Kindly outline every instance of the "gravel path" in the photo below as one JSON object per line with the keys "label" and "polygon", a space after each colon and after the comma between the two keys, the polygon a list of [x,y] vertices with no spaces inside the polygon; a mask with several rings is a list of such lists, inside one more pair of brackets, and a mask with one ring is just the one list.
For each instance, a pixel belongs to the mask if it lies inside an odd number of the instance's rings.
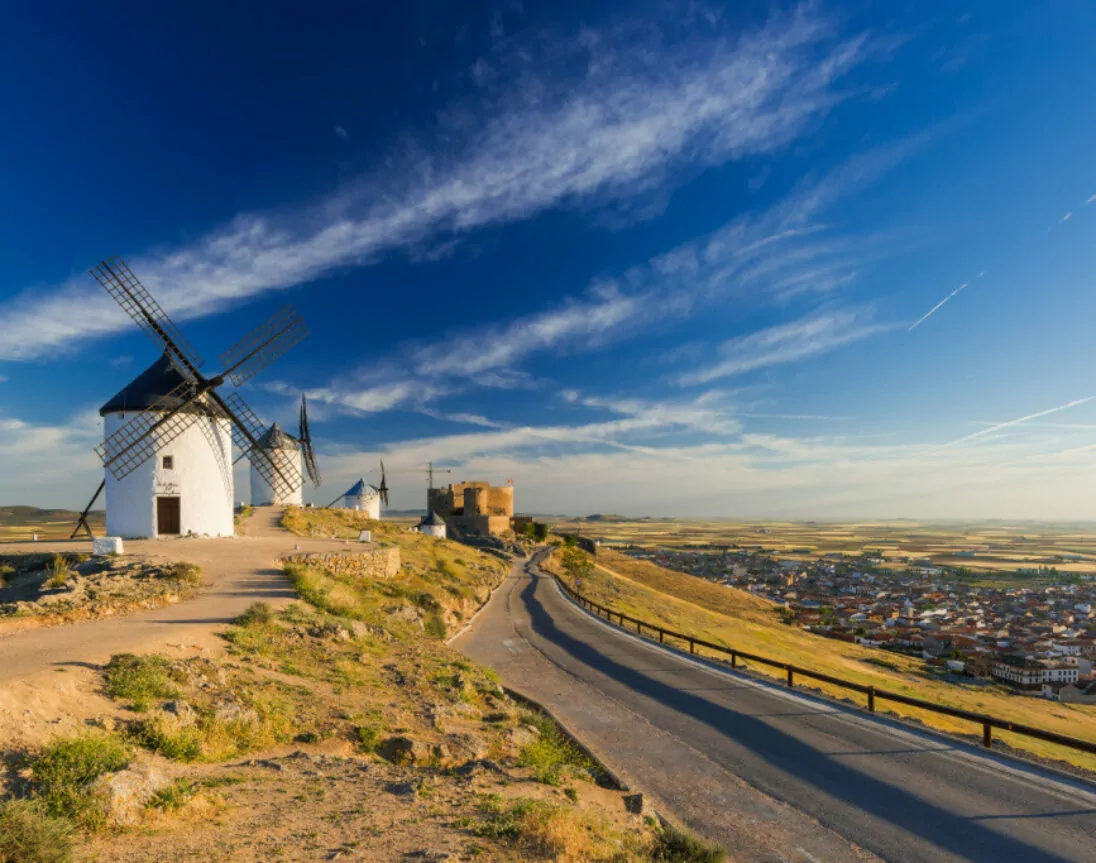
{"label": "gravel path", "polygon": [[[280,528],[281,507],[257,508],[245,526],[246,535],[217,539],[190,538],[125,542],[127,554],[141,554],[158,560],[191,562],[201,566],[204,585],[196,598],[176,604],[120,617],[26,631],[0,637],[0,682],[20,680],[49,669],[103,664],[115,652],[146,652],[179,647],[215,647],[219,642],[215,634],[253,602],[266,601],[277,607],[288,603],[294,596],[276,561],[299,544],[301,551],[320,551],[345,547],[342,541],[298,538]],[[90,551],[90,540],[5,544],[0,547],[4,553],[27,551]]]}

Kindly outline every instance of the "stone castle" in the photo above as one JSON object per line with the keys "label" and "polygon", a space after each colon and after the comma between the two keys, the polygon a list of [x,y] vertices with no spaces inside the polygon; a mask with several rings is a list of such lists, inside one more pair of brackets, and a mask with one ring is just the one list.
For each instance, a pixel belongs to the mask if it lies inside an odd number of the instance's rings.
{"label": "stone castle", "polygon": [[444,488],[431,488],[428,492],[428,508],[446,520],[447,524],[460,533],[483,536],[497,536],[511,529],[514,516],[514,489],[512,485],[494,486],[484,481],[472,481],[451,484]]}

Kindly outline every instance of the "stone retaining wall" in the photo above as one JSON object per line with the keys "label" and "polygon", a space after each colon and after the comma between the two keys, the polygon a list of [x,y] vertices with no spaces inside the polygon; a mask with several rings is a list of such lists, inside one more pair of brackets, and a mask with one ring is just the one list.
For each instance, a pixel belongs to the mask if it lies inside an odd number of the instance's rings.
{"label": "stone retaining wall", "polygon": [[398,546],[389,546],[333,552],[298,553],[286,556],[284,561],[324,567],[335,575],[384,579],[393,577],[398,573],[400,566],[400,552]]}

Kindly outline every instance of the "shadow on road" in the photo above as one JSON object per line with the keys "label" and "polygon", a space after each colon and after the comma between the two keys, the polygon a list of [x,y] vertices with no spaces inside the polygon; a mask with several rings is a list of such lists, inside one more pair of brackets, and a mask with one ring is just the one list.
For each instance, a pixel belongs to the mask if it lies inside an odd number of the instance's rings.
{"label": "shadow on road", "polygon": [[[983,826],[974,818],[965,818],[911,793],[841,764],[830,756],[749,715],[662,682],[612,659],[560,629],[537,595],[539,589],[554,590],[549,579],[534,577],[521,592],[535,632],[590,668],[613,679],[634,692],[657,701],[707,725],[775,767],[817,788],[820,792],[890,824],[945,851],[973,861],[1024,861],[1028,863],[1059,863],[1067,859]],[[1037,817],[1053,818],[1089,814],[1089,810],[1064,810]],[[870,849],[885,855],[889,849]],[[1025,816],[998,816],[1001,820]],[[861,835],[851,839],[863,843]]]}

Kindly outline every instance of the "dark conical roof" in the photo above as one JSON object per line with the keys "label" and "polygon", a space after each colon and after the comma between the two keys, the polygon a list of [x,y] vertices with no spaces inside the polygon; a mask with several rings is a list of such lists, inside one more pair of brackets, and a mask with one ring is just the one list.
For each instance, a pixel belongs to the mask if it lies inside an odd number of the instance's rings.
{"label": "dark conical roof", "polygon": [[427,515],[422,518],[419,523],[419,526],[445,526],[446,524],[445,520],[434,511],[430,510]]}
{"label": "dark conical roof", "polygon": [[[183,376],[164,354],[101,407],[99,411],[101,416],[111,413],[141,411],[147,409],[184,382]],[[164,406],[169,408],[178,406],[179,401]],[[192,410],[201,409],[196,404]]]}
{"label": "dark conical roof", "polygon": [[276,421],[259,440],[258,443],[264,449],[299,450],[300,446],[299,442],[294,438],[282,430]]}

